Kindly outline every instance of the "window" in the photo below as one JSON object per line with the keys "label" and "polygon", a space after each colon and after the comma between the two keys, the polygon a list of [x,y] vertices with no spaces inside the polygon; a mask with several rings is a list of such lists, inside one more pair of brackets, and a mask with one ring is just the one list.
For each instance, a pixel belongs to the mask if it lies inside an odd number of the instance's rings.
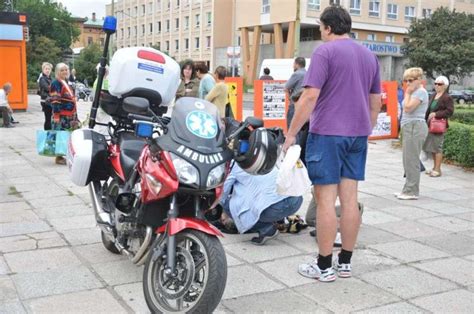
{"label": "window", "polygon": [[198,27],[200,26],[200,14],[196,14],[195,17],[195,26]]}
{"label": "window", "polygon": [[160,33],[161,31],[161,21],[157,22],[157,33]]}
{"label": "window", "polygon": [[167,0],[167,8],[169,11],[171,4],[171,0]]}
{"label": "window", "polygon": [[206,14],[207,24],[209,26],[211,25],[212,21],[212,14],[211,12],[207,12]]}
{"label": "window", "polygon": [[133,15],[134,17],[138,15],[138,8],[136,5],[134,8]]}
{"label": "window", "polygon": [[141,27],[141,36],[144,36],[145,32],[145,24],[142,24]]}
{"label": "window", "polygon": [[241,38],[242,37],[238,36],[237,41],[237,45],[240,46],[241,46]]}
{"label": "window", "polygon": [[127,17],[130,17],[131,15],[130,8],[128,8],[127,11]]}
{"label": "window", "polygon": [[157,50],[161,50],[161,42],[157,42],[155,45]]}
{"label": "window", "polygon": [[133,36],[137,36],[138,34],[137,26],[134,26],[134,31]]}
{"label": "window", "polygon": [[320,10],[320,0],[308,0],[307,9],[310,10]]}
{"label": "window", "polygon": [[152,34],[153,32],[153,23],[149,23],[149,33]]}
{"label": "window", "polygon": [[349,12],[352,14],[360,15],[361,11],[361,0],[350,0],[350,7]]}
{"label": "window", "polygon": [[157,0],[156,2],[156,6],[155,7],[156,11],[161,11],[161,0]]}
{"label": "window", "polygon": [[179,28],[179,18],[176,18],[175,21],[175,27],[177,31]]}
{"label": "window", "polygon": [[175,51],[178,51],[179,49],[179,40],[175,40]]}
{"label": "window", "polygon": [[121,33],[120,31],[121,35],[120,37],[123,38],[124,36],[124,30],[125,29],[121,28]]}
{"label": "window", "polygon": [[148,14],[152,14],[153,12],[153,4],[151,1],[148,5]]}
{"label": "window", "polygon": [[166,32],[169,32],[170,28],[170,20],[166,20]]}
{"label": "window", "polygon": [[373,34],[368,34],[367,36],[367,40],[372,41],[376,41],[376,34],[375,34],[371,33]]}
{"label": "window", "polygon": [[129,26],[127,29],[127,38],[130,38],[131,34],[131,29]]}
{"label": "window", "polygon": [[210,48],[211,46],[211,36],[206,36],[206,48]]}
{"label": "window", "polygon": [[87,41],[89,46],[90,45],[93,43],[93,38],[92,37],[88,37]]}
{"label": "window", "polygon": [[330,0],[329,3],[330,1],[330,5],[340,5],[340,2],[342,1],[338,0]]}
{"label": "window", "polygon": [[397,4],[393,4],[389,3],[387,6],[387,18],[392,19],[397,19],[398,17],[398,6]]}
{"label": "window", "polygon": [[425,18],[427,18],[431,17],[432,13],[432,9],[422,9],[422,16]]}
{"label": "window", "polygon": [[270,13],[270,1],[272,0],[262,0],[262,14],[266,14]]}
{"label": "window", "polygon": [[170,42],[168,41],[166,41],[165,48],[166,48],[165,51],[169,52],[170,48]]}
{"label": "window", "polygon": [[189,27],[189,16],[186,16],[185,19],[185,29],[188,29]]}
{"label": "window", "polygon": [[146,8],[145,5],[140,6],[142,7],[141,16],[144,16],[146,12]]}
{"label": "window", "polygon": [[392,43],[395,42],[395,39],[393,35],[386,35],[385,39],[385,43],[386,42]]}
{"label": "window", "polygon": [[415,7],[411,6],[406,6],[405,9],[405,21],[409,21],[411,22],[415,17]]}
{"label": "window", "polygon": [[195,49],[199,49],[200,47],[200,39],[199,37],[195,37]]}
{"label": "window", "polygon": [[148,45],[148,47],[152,47],[152,43],[150,42]]}
{"label": "window", "polygon": [[185,50],[187,51],[189,48],[189,40],[187,37],[185,40]]}
{"label": "window", "polygon": [[373,0],[369,2],[369,16],[372,17],[379,17],[380,15],[380,2],[377,0]]}
{"label": "window", "polygon": [[180,0],[176,0],[176,8],[179,8],[180,4]]}
{"label": "window", "polygon": [[349,35],[352,39],[358,39],[358,33],[356,32],[350,32]]}

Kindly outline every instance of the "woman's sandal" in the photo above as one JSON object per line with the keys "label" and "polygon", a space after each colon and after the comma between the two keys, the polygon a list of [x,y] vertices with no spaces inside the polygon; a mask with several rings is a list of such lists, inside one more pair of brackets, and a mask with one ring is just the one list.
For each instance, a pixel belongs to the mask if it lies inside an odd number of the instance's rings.
{"label": "woman's sandal", "polygon": [[432,170],[430,174],[429,173],[430,177],[440,177],[441,175],[441,173],[436,171]]}

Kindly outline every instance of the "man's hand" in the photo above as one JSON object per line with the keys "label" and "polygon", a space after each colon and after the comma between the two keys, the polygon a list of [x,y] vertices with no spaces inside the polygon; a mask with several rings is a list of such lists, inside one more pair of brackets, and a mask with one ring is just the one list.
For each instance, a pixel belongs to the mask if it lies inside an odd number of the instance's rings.
{"label": "man's hand", "polygon": [[295,136],[287,135],[284,143],[282,148],[283,152],[287,153],[288,148],[296,143],[296,138]]}

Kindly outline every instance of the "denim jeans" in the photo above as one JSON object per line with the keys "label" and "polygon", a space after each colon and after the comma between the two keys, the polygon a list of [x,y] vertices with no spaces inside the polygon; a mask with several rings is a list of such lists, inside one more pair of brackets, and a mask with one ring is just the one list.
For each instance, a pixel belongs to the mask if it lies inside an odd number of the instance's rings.
{"label": "denim jeans", "polygon": [[[257,232],[260,234],[265,234],[269,232],[274,228],[273,223],[277,221],[281,220],[288,216],[292,215],[297,212],[303,202],[303,198],[301,196],[297,197],[289,197],[282,200],[272,205],[264,210],[261,214],[259,219],[255,225],[248,232]],[[226,214],[232,217],[229,207],[229,203],[228,201],[223,204],[224,212],[225,210]]]}

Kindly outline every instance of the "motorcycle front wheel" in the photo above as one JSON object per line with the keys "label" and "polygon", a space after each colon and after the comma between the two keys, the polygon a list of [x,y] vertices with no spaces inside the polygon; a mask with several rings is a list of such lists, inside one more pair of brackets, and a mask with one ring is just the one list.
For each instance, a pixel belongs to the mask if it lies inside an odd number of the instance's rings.
{"label": "motorcycle front wheel", "polygon": [[151,250],[144,269],[143,288],[147,304],[152,313],[212,313],[221,300],[225,288],[227,277],[227,264],[224,250],[218,238],[196,230],[186,230],[176,235],[176,276],[167,276],[165,271],[167,268],[166,253],[162,255],[153,262],[153,257],[155,250],[166,251],[166,241],[157,241]]}

